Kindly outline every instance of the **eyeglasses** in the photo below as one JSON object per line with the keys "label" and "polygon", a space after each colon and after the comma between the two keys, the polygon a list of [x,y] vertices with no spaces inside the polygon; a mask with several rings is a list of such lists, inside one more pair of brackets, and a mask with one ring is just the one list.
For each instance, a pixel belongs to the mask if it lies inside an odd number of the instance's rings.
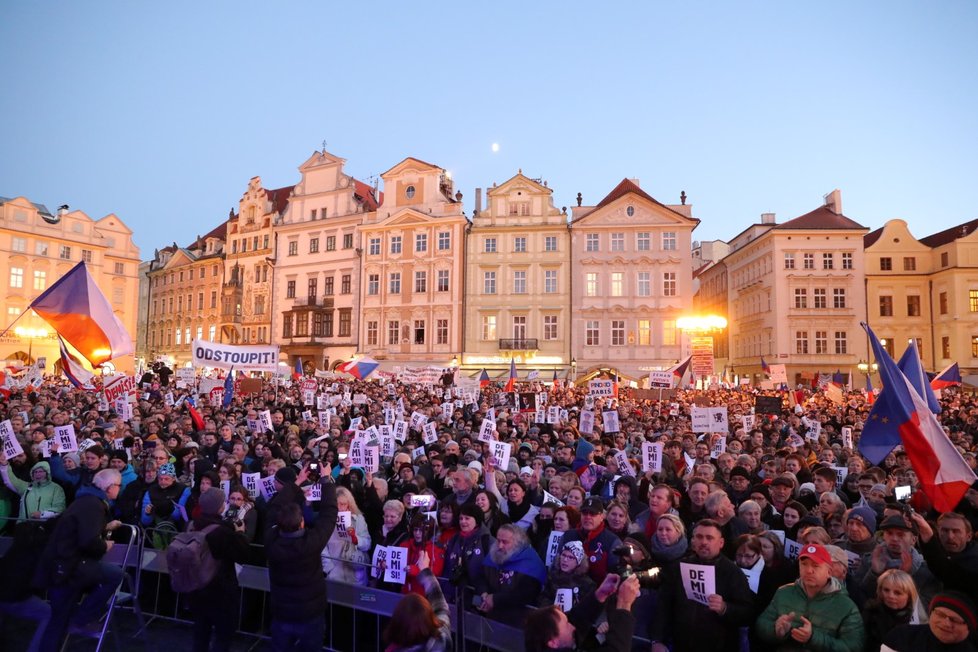
{"label": "eyeglasses", "polygon": [[936,616],[938,619],[946,621],[957,627],[965,627],[967,624],[964,620],[957,616],[952,614],[942,607],[938,607],[931,611],[930,616],[932,619]]}

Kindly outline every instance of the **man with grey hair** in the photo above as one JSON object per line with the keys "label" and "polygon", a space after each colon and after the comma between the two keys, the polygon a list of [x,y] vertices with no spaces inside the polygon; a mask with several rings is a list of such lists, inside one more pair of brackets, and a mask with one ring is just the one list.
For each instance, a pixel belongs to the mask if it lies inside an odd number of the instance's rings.
{"label": "man with grey hair", "polygon": [[[121,582],[122,570],[117,566],[102,562],[101,558],[112,548],[113,542],[105,536],[122,524],[118,521],[108,521],[109,503],[117,498],[121,487],[121,474],[115,469],[104,469],[95,474],[91,486],[82,486],[71,504],[61,516],[43,552],[34,584],[47,589],[52,611],[51,619],[42,639],[40,649],[45,652],[59,650],[69,628],[81,634],[98,635],[101,628],[97,626],[109,600]],[[79,606],[78,599],[86,595]]]}
{"label": "man with grey hair", "polygon": [[513,524],[505,524],[498,529],[496,541],[491,545],[488,557],[483,561],[483,578],[473,578],[476,586],[475,607],[492,619],[518,626],[526,615],[525,605],[535,603],[547,579],[546,567],[531,545],[525,530]]}

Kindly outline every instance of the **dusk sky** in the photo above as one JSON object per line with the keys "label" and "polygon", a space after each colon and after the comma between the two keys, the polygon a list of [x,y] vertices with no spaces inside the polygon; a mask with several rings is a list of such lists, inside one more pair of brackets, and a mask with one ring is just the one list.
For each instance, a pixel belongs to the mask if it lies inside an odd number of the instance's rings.
{"label": "dusk sky", "polygon": [[225,219],[256,174],[269,189],[298,182],[298,166],[326,140],[328,151],[347,159],[346,172],[366,181],[410,155],[451,170],[470,216],[474,191],[522,172],[549,181],[556,206],[572,207],[577,192],[594,205],[624,177],[639,178],[643,189],[664,203],[676,203],[684,190],[702,222],[694,239],[729,239],[765,212],[776,212],[779,223],[814,209],[833,188],[842,189],[844,213],[869,228],[903,217],[918,238],[978,216],[978,3],[968,0],[939,2],[646,2],[624,3],[124,2],[10,1],[0,4],[0,197],[24,196],[53,210],[65,203],[97,219],[113,211],[134,230],[143,260],[174,240],[183,246]]}

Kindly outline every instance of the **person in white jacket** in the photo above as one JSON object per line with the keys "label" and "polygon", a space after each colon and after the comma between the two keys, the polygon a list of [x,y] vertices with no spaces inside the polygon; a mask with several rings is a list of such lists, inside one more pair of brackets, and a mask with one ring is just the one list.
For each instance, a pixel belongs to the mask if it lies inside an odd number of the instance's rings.
{"label": "person in white jacket", "polygon": [[338,511],[341,518],[346,511],[350,516],[349,528],[341,528],[338,524],[322,552],[322,562],[325,575],[329,579],[352,584],[366,585],[368,577],[369,551],[371,547],[371,539],[365,519],[351,492],[344,487],[337,487],[336,494]]}

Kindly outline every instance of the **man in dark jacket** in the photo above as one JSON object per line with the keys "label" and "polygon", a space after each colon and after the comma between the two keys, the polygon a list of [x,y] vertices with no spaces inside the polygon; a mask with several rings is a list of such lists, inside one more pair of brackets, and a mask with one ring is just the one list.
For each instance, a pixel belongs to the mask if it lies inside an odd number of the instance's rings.
{"label": "man in dark jacket", "polygon": [[[90,634],[96,629],[90,625],[101,617],[107,603],[121,582],[122,570],[117,566],[101,562],[101,558],[111,549],[113,542],[103,537],[107,530],[111,531],[121,524],[117,521],[107,522],[108,502],[117,498],[121,484],[121,476],[117,470],[105,469],[94,475],[91,486],[83,486],[72,503],[61,516],[42,555],[34,583],[40,588],[47,588],[53,614],[41,643],[41,650],[53,652],[60,649],[69,627]],[[83,594],[87,595],[80,605],[76,606],[79,598]]]}
{"label": "man in dark jacket", "polygon": [[525,531],[517,525],[507,523],[499,528],[496,542],[491,546],[489,557],[484,560],[482,583],[476,582],[476,608],[490,618],[516,626],[521,625],[525,615],[525,605],[535,603],[546,581],[547,575],[545,566],[531,545]]}
{"label": "man in dark jacket", "polygon": [[978,545],[974,544],[971,523],[965,516],[956,512],[946,512],[937,519],[937,536],[928,521],[915,512],[912,516],[918,528],[922,554],[929,570],[943,583],[944,588],[964,592],[973,600],[978,600]]}
{"label": "man in dark jacket", "polygon": [[605,528],[605,507],[600,498],[592,496],[586,499],[581,506],[581,528],[569,531],[562,537],[561,548],[570,541],[582,541],[589,563],[588,575],[598,584],[603,581],[606,575],[617,567],[619,559],[613,551],[621,545],[620,538]]}
{"label": "man in dark jacket", "polygon": [[221,652],[229,650],[238,617],[238,583],[234,564],[247,562],[249,554],[249,545],[244,533],[245,527],[243,523],[236,527],[220,518],[225,502],[224,492],[217,488],[211,488],[201,494],[199,501],[201,515],[192,522],[190,530],[199,531],[212,527],[205,536],[209,551],[218,563],[218,569],[212,581],[202,588],[188,595],[194,620],[194,652]]}
{"label": "man in dark jacket", "polygon": [[320,511],[312,528],[306,528],[301,508],[293,502],[282,505],[276,512],[276,524],[267,534],[265,541],[269,572],[272,612],[272,648],[277,652],[281,650],[317,651],[321,649],[325,632],[324,617],[327,605],[325,583],[322,570],[321,554],[335,527],[338,513],[335,490],[329,465],[324,465],[320,481],[321,491]]}
{"label": "man in dark jacket", "polygon": [[753,614],[754,597],[743,573],[732,561],[721,554],[724,546],[721,524],[709,519],[702,519],[694,527],[690,553],[681,560],[688,564],[714,567],[715,593],[706,596],[707,605],[687,597],[683,580],[680,560],[663,568],[657,615],[650,629],[653,642],[651,652],[667,652],[666,642],[671,641],[673,652],[720,652],[739,649],[738,628],[750,624]]}

